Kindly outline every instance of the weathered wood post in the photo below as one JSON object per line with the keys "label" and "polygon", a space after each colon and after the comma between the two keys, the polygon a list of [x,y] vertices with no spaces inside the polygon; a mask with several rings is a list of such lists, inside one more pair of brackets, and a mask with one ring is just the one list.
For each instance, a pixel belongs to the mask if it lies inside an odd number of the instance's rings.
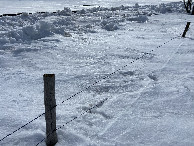
{"label": "weathered wood post", "polygon": [[187,24],[183,33],[182,37],[186,37],[185,36],[189,28],[191,22],[187,22]]}
{"label": "weathered wood post", "polygon": [[54,146],[58,141],[56,130],[56,108],[55,91],[55,74],[44,74],[43,79],[44,77],[44,97],[45,111],[46,129],[46,142],[47,146]]}

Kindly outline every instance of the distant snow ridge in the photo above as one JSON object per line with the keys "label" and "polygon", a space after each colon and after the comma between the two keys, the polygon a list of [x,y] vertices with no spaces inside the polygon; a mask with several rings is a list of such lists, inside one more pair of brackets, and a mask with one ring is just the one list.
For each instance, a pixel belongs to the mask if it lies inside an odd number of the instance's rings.
{"label": "distant snow ridge", "polygon": [[73,13],[69,8],[65,8],[61,11],[57,11],[56,13],[51,13],[47,12],[42,14],[40,13],[35,13],[31,15],[24,13],[20,16],[10,17],[0,17],[0,25],[2,26],[0,29],[0,45],[2,46],[8,43],[29,42],[51,36],[57,34],[61,35],[65,37],[70,37],[72,33],[94,33],[99,31],[99,28],[109,31],[114,31],[119,29],[120,27],[119,23],[121,22],[128,21],[141,23],[145,23],[149,20],[149,16],[160,13],[185,12],[183,2],[175,2],[173,3],[164,4],[156,5],[147,5],[141,6],[137,3],[133,6],[123,6],[108,8],[100,7],[96,7],[88,9],[83,9],[76,12],[78,13]]}

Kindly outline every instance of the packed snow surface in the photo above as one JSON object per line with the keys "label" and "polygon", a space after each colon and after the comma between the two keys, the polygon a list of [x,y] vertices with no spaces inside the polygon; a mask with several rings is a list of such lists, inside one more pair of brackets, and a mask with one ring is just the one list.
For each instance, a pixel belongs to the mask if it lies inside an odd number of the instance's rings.
{"label": "packed snow surface", "polygon": [[[14,17],[0,17],[0,131],[0,146],[35,146],[46,137],[45,117],[42,116],[12,134],[8,135],[44,112],[44,100],[43,75],[54,73],[56,77],[57,125],[58,142],[55,146],[172,146],[194,146],[194,46],[194,33],[193,16],[185,13],[183,2],[148,4],[149,0],[137,3],[133,0],[130,5],[104,6],[96,6],[78,9],[72,12],[72,8],[68,6],[55,12],[37,13],[30,14],[26,12]],[[185,38],[180,37],[188,21],[192,22]],[[44,140],[39,146],[45,146]],[[108,1],[104,0],[102,4]]]}

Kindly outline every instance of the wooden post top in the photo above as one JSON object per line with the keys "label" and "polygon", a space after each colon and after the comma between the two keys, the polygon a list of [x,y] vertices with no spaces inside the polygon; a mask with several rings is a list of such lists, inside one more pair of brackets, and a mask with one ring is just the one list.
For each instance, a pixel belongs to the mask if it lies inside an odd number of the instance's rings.
{"label": "wooden post top", "polygon": [[43,77],[55,77],[55,74],[44,74]]}

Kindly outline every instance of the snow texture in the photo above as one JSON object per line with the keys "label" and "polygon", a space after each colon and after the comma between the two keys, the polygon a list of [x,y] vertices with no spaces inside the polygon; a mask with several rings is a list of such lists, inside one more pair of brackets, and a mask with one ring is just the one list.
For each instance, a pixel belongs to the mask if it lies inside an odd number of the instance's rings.
{"label": "snow texture", "polygon": [[[46,13],[39,13],[34,11],[33,15],[25,12],[20,15],[12,17],[4,16],[0,18],[0,133],[0,146],[36,146],[46,135],[45,117],[42,116],[3,140],[4,137],[44,112],[43,74],[54,73],[56,77],[57,124],[57,132],[59,141],[55,146],[172,146],[194,146],[194,76],[194,41],[193,16],[186,14],[183,2],[166,2],[160,1],[153,4],[153,0],[141,1],[111,1],[106,0],[96,1],[81,1],[75,0],[74,5],[80,5],[76,10],[69,6],[72,2],[53,13],[49,1],[45,1],[45,8],[50,7]],[[180,37],[188,21],[192,22],[185,38]],[[53,7],[61,3],[61,1],[52,1]],[[88,3],[92,6],[80,6]],[[39,146],[45,146],[44,140]],[[1,5],[2,9],[10,7]],[[17,2],[12,1],[13,5],[17,5]],[[18,11],[17,6],[13,12]]]}

